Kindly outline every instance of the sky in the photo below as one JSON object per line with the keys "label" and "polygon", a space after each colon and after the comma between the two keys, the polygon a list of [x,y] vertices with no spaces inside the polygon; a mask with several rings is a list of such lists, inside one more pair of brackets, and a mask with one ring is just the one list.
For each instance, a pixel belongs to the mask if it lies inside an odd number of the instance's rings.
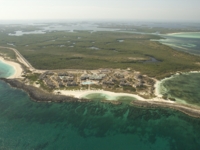
{"label": "sky", "polygon": [[200,22],[200,0],[0,0],[0,20],[87,20],[132,20],[163,21],[191,21]]}

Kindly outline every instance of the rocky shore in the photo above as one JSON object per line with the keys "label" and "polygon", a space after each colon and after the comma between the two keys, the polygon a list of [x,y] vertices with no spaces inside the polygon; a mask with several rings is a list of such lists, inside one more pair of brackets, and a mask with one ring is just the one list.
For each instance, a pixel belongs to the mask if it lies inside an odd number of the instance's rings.
{"label": "rocky shore", "polygon": [[188,105],[177,103],[167,103],[151,101],[147,102],[148,101],[142,101],[136,100],[131,102],[131,105],[138,107],[155,108],[168,108],[180,111],[181,112],[192,117],[199,118],[200,118],[200,108],[198,108],[194,106]]}
{"label": "rocky shore", "polygon": [[[91,100],[85,99],[81,99],[69,96],[61,95],[55,95],[55,94],[44,91],[42,89],[35,87],[31,85],[26,85],[19,80],[17,79],[12,79],[0,78],[0,80],[1,80],[7,83],[11,86],[15,88],[21,89],[28,93],[31,99],[37,102],[60,102],[58,103],[65,102],[87,102]],[[177,110],[192,117],[199,118],[200,118],[200,108],[194,106],[176,103],[163,102],[155,101],[133,100],[130,104],[136,107],[157,108],[168,108],[172,109]],[[100,102],[105,103],[110,103],[115,105],[119,105],[122,103],[117,101],[111,101],[103,100]]]}
{"label": "rocky shore", "polygon": [[116,105],[121,105],[122,103],[122,102],[115,100],[102,100],[101,103],[106,103]]}
{"label": "rocky shore", "polygon": [[27,92],[32,100],[39,102],[86,102],[90,100],[84,99],[80,99],[68,96],[61,95],[57,95],[44,91],[39,88],[29,85],[26,85],[20,81],[16,79],[12,79],[0,78],[0,80],[1,80],[7,83],[11,86],[18,89],[22,89],[23,91]]}

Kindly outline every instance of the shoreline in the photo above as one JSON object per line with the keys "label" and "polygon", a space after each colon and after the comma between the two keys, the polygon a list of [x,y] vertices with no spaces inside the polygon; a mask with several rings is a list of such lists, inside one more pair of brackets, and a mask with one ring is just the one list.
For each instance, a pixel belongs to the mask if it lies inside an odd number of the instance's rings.
{"label": "shoreline", "polygon": [[[133,102],[135,98],[136,99],[136,101],[147,102],[160,102],[164,104],[164,103],[169,104],[173,104],[171,103],[175,104],[176,102],[168,100],[164,100],[161,94],[161,97],[156,96],[156,97],[150,99],[146,99],[136,94],[124,93],[118,93],[109,91],[101,90],[54,90],[53,93],[59,95],[70,96],[76,98],[81,99],[85,99],[85,96],[92,94],[102,94],[106,96],[108,96],[109,97],[104,100],[109,101],[118,101],[118,100],[114,98],[121,97],[134,97]],[[179,104],[178,102],[177,104]],[[59,91],[59,94],[58,93]]]}
{"label": "shoreline", "polygon": [[36,102],[55,102],[59,103],[64,102],[76,102],[89,101],[85,99],[79,99],[68,96],[60,95],[56,95],[52,93],[50,93],[41,89],[31,85],[27,85],[20,81],[21,80],[16,79],[0,78],[1,81],[3,81],[11,86],[11,87],[22,90],[27,93],[32,100]]}
{"label": "shoreline", "polygon": [[17,60],[23,64],[31,70],[35,70],[34,66],[33,68],[32,66],[19,52],[17,49],[9,47],[4,47],[0,46],[0,48],[10,49],[11,50],[16,54]]}
{"label": "shoreline", "polygon": [[155,91],[154,92],[155,96],[160,98],[164,95],[160,94],[159,90],[160,92],[160,85],[162,81],[163,80],[158,81],[160,80],[156,80],[156,83],[154,85]]}
{"label": "shoreline", "polygon": [[175,103],[176,102],[172,103],[160,102],[153,101],[155,102],[148,101],[150,102],[144,101],[146,102],[142,101],[133,101],[129,104],[135,106],[135,107],[146,108],[156,109],[157,108],[164,108],[176,110],[181,112],[191,117],[198,118],[200,118],[200,108],[198,107],[185,104]]}
{"label": "shoreline", "polygon": [[[33,101],[38,102],[54,102],[58,103],[67,102],[89,102],[93,100],[91,100],[82,98],[82,99],[64,95],[58,95],[44,91],[41,89],[30,85],[26,85],[20,81],[15,79],[11,79],[1,78],[0,79],[1,80],[7,83],[12,87],[15,88],[20,89],[26,92]],[[138,107],[150,109],[163,108],[167,108],[176,110],[181,112],[189,116],[197,118],[200,118],[200,107],[183,104],[182,104],[167,100],[164,100],[160,98],[156,97],[157,98],[149,99],[144,99],[134,100],[129,103],[129,105],[131,105],[134,107]],[[105,103],[110,103],[115,105],[119,105],[118,101],[115,101],[103,100],[100,102]]]}
{"label": "shoreline", "polygon": [[135,98],[139,100],[145,100],[145,99],[139,96],[140,95],[125,93],[117,93],[109,91],[101,90],[54,90],[54,94],[58,93],[59,91],[60,93],[60,95],[71,96],[72,96],[79,99],[83,98],[87,95],[92,94],[103,94],[107,96],[108,96],[109,99],[105,99],[109,101],[114,101],[115,99],[115,97],[122,96],[127,96]]}
{"label": "shoreline", "polygon": [[[161,84],[166,81],[177,77],[181,75],[186,75],[191,74],[200,73],[200,71],[194,71],[184,72],[178,71],[178,72],[168,77],[165,77],[165,78],[161,80],[157,80],[154,86],[155,87],[155,91],[154,93],[156,96],[157,97],[163,98],[161,97],[163,96],[160,91],[161,87]],[[182,99],[175,97],[175,98],[177,102],[177,104],[183,104],[190,105],[191,107],[191,104],[186,101],[183,99]],[[192,106],[196,106],[197,105],[192,105]]]}
{"label": "shoreline", "polygon": [[191,32],[180,32],[168,33],[165,35],[174,35],[187,33],[200,33],[200,32],[193,32],[189,31]]}
{"label": "shoreline", "polygon": [[[161,107],[174,109],[182,112],[188,115],[193,117],[200,118],[200,107],[196,106],[192,106],[187,104],[183,104],[168,100],[164,100],[159,92],[159,84],[165,80],[167,80],[174,77],[175,76],[180,74],[178,73],[177,73],[169,77],[165,78],[162,80],[156,80],[156,82],[154,85],[155,89],[154,94],[157,96],[151,99],[146,99],[139,96],[140,95],[125,93],[117,93],[108,91],[100,90],[83,90],[85,91],[77,90],[56,90],[55,89],[53,93],[51,93],[44,91],[40,88],[29,85],[25,85],[24,83],[19,80],[16,80],[16,78],[22,78],[21,74],[23,71],[22,67],[18,63],[6,60],[0,56],[0,60],[5,63],[11,66],[15,69],[15,73],[11,76],[10,77],[1,79],[7,83],[12,87],[24,90],[29,95],[31,99],[37,102],[85,102],[92,101],[83,97],[89,94],[96,94],[94,93],[104,94],[111,98],[102,101],[110,102],[114,105],[117,100],[112,98],[120,96],[129,96],[134,98],[138,100],[135,100],[131,101],[130,105],[135,105],[133,106],[152,108],[157,108]],[[200,71],[191,71],[188,73],[199,73]],[[179,73],[183,74],[185,73],[181,72]]]}
{"label": "shoreline", "polygon": [[23,70],[20,64],[17,63],[12,61],[6,60],[2,57],[0,57],[0,61],[1,61],[6,64],[14,68],[15,71],[14,74],[6,78],[12,79],[17,78],[22,78],[22,75],[21,77]]}

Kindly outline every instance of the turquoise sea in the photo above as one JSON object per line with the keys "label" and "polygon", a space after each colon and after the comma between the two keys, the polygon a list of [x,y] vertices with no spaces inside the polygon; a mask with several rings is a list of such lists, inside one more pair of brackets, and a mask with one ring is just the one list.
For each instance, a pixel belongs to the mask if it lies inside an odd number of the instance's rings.
{"label": "turquoise sea", "polygon": [[[5,150],[87,150],[152,150],[196,150],[200,149],[200,119],[193,118],[175,110],[167,109],[147,109],[130,106],[126,102],[118,106],[99,102],[104,96],[95,97],[93,94],[88,96],[94,100],[92,102],[80,103],[41,103],[33,102],[26,93],[21,90],[12,88],[7,84],[1,81],[0,82],[0,149]],[[126,101],[131,101],[130,97],[120,97]],[[0,64],[1,68],[5,68],[4,64]]]}
{"label": "turquoise sea", "polygon": [[14,74],[15,70],[13,67],[4,63],[0,60],[0,77],[8,77]]}
{"label": "turquoise sea", "polygon": [[164,38],[166,39],[162,39],[158,41],[161,43],[167,45],[177,50],[182,51],[193,54],[198,55],[200,55],[200,32],[182,32],[184,33],[168,34],[163,35],[165,34],[159,35]]}
{"label": "turquoise sea", "polygon": [[166,94],[170,97],[176,98],[179,102],[191,104],[200,106],[200,73],[184,73],[186,74],[179,75],[175,75],[170,78],[161,81],[160,88],[160,93],[162,94]]}

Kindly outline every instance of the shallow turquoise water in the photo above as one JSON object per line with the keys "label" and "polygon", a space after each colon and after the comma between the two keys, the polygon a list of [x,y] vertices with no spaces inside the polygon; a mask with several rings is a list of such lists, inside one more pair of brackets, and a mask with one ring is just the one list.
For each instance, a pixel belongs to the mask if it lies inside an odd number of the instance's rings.
{"label": "shallow turquoise water", "polygon": [[167,94],[172,97],[181,99],[191,104],[198,105],[200,106],[200,73],[186,73],[188,74],[177,75],[167,80],[162,81],[161,85],[160,86],[160,90],[161,94]]}
{"label": "shallow turquoise water", "polygon": [[87,85],[94,84],[94,83],[90,81],[85,81],[87,82],[83,82],[80,84]]}
{"label": "shallow turquoise water", "polygon": [[129,104],[131,101],[136,100],[137,100],[137,98],[130,96],[111,96],[106,94],[100,93],[95,93],[91,94],[88,94],[83,97],[84,98],[92,100],[95,100],[93,99],[101,101],[102,100],[111,100],[109,101],[115,100],[120,101],[124,103]]}
{"label": "shallow turquoise water", "polygon": [[4,63],[1,61],[0,62],[0,77],[8,77],[14,74],[15,71],[13,67]]}
{"label": "shallow turquoise water", "polygon": [[189,53],[200,55],[200,33],[198,32],[196,33],[179,33],[171,35],[172,34],[168,35],[160,35],[166,39],[162,40],[164,39],[159,40],[160,43],[167,45],[177,50],[183,51]]}
{"label": "shallow turquoise water", "polygon": [[200,39],[200,32],[185,32],[181,33],[169,34],[168,36],[176,37],[185,38],[191,38]]}

